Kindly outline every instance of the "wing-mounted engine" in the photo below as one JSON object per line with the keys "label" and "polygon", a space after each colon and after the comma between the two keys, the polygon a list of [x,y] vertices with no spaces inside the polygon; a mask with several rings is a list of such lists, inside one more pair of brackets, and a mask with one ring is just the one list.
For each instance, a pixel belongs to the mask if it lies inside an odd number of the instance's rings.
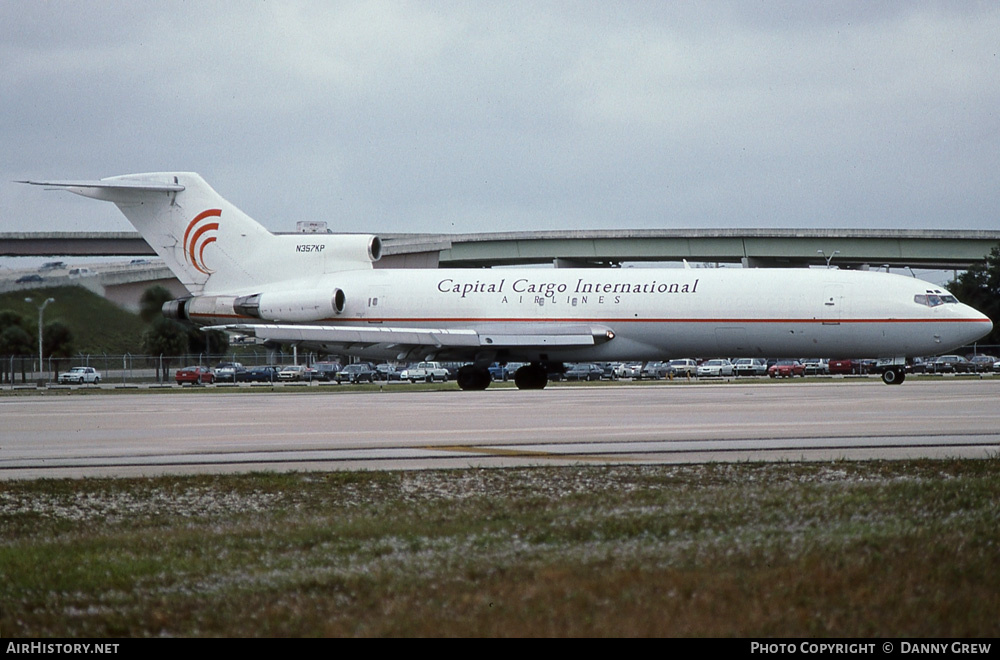
{"label": "wing-mounted engine", "polygon": [[261,293],[242,296],[197,296],[178,299],[165,303],[162,308],[163,315],[171,319],[185,320],[204,325],[228,323],[238,320],[258,319],[269,322],[306,323],[336,318],[343,313],[346,305],[346,296],[341,288],[295,290]]}

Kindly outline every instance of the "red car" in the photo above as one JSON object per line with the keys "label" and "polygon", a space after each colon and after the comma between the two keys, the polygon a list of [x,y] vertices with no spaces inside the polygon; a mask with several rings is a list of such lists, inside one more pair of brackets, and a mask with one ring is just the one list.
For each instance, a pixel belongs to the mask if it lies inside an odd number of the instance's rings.
{"label": "red car", "polygon": [[189,366],[176,370],[175,378],[178,385],[186,383],[199,384],[211,384],[215,382],[215,375],[208,367],[200,366]]}
{"label": "red car", "polygon": [[863,373],[863,364],[861,360],[841,359],[829,361],[829,373],[833,375],[840,374],[858,374]]}
{"label": "red car", "polygon": [[805,368],[798,360],[786,359],[778,360],[778,361],[768,369],[768,374],[771,378],[782,377],[804,376]]}

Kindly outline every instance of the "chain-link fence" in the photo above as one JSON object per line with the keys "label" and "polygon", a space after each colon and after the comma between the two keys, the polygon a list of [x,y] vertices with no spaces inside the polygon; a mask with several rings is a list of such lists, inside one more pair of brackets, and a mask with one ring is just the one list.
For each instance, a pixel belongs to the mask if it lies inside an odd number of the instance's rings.
{"label": "chain-link fence", "polygon": [[40,370],[37,356],[0,356],[0,385],[33,385],[58,382],[59,375],[75,367],[92,367],[98,372],[101,382],[129,384],[171,382],[175,371],[180,368],[196,365],[214,368],[224,362],[237,362],[248,368],[267,365],[284,366],[295,364],[310,365],[321,360],[335,359],[311,353],[287,354],[273,351],[259,350],[244,350],[239,353],[225,356],[202,354],[192,354],[177,356],[129,354],[120,355],[98,354],[83,354],[64,358],[46,357]]}
{"label": "chain-link fence", "polygon": [[[119,355],[99,354],[81,354],[71,357],[58,358],[48,357],[43,361],[43,369],[39,369],[37,356],[0,356],[0,385],[35,385],[57,383],[59,375],[75,367],[92,367],[98,372],[102,383],[113,384],[171,383],[177,369],[195,365],[213,368],[224,362],[238,362],[248,369],[258,366],[272,365],[282,367],[293,364],[311,365],[319,361],[332,361],[344,364],[351,363],[352,359],[311,353],[287,353],[265,350],[242,349],[224,356],[205,354],[190,354],[177,356],[130,354]],[[1000,345],[978,345],[957,350],[952,353],[970,358],[974,355],[987,355],[1000,357]]]}

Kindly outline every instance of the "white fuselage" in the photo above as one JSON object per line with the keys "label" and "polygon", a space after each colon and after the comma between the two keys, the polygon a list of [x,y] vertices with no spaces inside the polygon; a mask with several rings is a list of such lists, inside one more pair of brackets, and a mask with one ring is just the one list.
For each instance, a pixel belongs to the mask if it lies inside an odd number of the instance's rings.
{"label": "white fuselage", "polygon": [[[349,271],[269,285],[262,291],[343,290],[346,302],[342,313],[310,321],[314,325],[491,329],[537,327],[543,332],[546,324],[579,324],[611,329],[614,339],[589,348],[508,350],[504,354],[510,360],[594,361],[647,360],[677,357],[908,357],[943,353],[975,340],[991,330],[991,320],[960,302],[930,306],[916,303],[914,297],[940,288],[918,279],[882,273],[831,269],[693,269],[665,268],[585,269],[502,268],[498,269],[386,270]],[[394,357],[393,346],[369,346],[346,352],[372,357]],[[239,323],[239,318],[207,315],[194,319],[203,324]],[[262,292],[260,287],[242,294]]]}

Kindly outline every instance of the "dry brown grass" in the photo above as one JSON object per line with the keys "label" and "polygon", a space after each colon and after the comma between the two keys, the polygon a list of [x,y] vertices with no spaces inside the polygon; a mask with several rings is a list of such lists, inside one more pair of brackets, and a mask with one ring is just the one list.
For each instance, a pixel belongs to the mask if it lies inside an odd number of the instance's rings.
{"label": "dry brown grass", "polygon": [[1000,460],[554,468],[382,473],[348,473],[0,483],[1,632],[6,636],[584,636],[969,637],[998,635],[1000,603]]}

